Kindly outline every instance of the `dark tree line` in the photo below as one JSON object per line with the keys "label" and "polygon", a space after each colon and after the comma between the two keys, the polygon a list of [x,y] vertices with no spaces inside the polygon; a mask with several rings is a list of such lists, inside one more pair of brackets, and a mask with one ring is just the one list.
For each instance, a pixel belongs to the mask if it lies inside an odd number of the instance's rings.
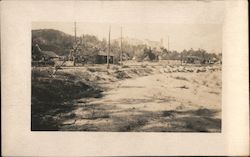
{"label": "dark tree line", "polygon": [[[68,56],[73,49],[75,51],[74,55],[79,58],[80,57],[86,60],[90,60],[95,56],[101,51],[106,52],[108,49],[108,42],[106,38],[99,40],[96,36],[90,35],[83,35],[76,38],[76,43],[74,36],[67,34],[57,30],[49,29],[42,29],[40,30],[32,30],[32,58],[38,58],[39,54],[35,51],[35,45],[38,44],[41,49],[45,51],[51,51],[55,52],[58,56]],[[122,44],[122,54],[125,59],[132,59],[136,58],[139,61],[145,60],[145,59],[153,61],[153,60],[157,60],[160,58],[164,60],[180,60],[186,57],[190,56],[194,56],[206,59],[214,58],[221,59],[221,54],[210,53],[205,50],[201,49],[195,50],[194,49],[184,50],[180,52],[174,50],[170,51],[163,47],[159,48],[152,48],[144,44],[138,45],[133,45],[128,43],[124,41]],[[111,52],[117,60],[121,57],[121,49],[119,40],[111,40]]]}

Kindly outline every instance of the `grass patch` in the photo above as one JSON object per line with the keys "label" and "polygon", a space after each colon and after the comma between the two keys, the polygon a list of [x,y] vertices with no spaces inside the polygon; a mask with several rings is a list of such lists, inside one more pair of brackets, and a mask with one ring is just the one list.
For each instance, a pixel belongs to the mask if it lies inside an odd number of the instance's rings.
{"label": "grass patch", "polygon": [[122,68],[131,68],[127,65],[123,65]]}
{"label": "grass patch", "polygon": [[184,77],[177,76],[173,78],[180,80],[188,81],[188,79]]}
{"label": "grass patch", "polygon": [[122,79],[131,78],[128,74],[128,73],[124,71],[119,70],[115,72],[115,77],[118,79]]}
{"label": "grass patch", "polygon": [[190,88],[185,85],[183,85],[176,88],[186,89],[188,89]]}
{"label": "grass patch", "polygon": [[138,118],[133,120],[128,121],[124,121],[122,125],[120,126],[118,130],[122,132],[125,132],[132,131],[137,128],[140,127],[144,126],[148,121],[146,118],[140,117],[142,118]]}

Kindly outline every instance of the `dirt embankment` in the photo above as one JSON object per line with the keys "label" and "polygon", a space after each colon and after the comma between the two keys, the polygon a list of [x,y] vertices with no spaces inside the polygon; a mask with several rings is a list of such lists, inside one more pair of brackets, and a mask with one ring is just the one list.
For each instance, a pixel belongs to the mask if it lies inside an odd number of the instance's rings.
{"label": "dirt embankment", "polygon": [[97,98],[102,96],[102,89],[94,84],[90,82],[88,82],[80,76],[73,74],[63,72],[63,70],[57,72],[53,78],[50,74],[51,68],[32,68],[32,98],[31,102],[32,112],[32,130],[58,130],[58,123],[54,116],[56,113],[60,113],[69,112],[73,109],[72,105],[72,101],[84,97],[92,97]]}

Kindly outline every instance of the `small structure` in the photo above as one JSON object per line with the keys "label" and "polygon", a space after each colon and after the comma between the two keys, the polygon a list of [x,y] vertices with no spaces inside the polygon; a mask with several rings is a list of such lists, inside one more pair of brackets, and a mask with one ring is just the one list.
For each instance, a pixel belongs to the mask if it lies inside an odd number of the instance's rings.
{"label": "small structure", "polygon": [[[106,64],[107,62],[107,56],[108,58],[107,52],[101,51],[100,50],[96,57],[96,64]],[[110,53],[109,56],[109,63],[112,63],[113,65],[114,61],[114,55]]]}
{"label": "small structure", "polygon": [[210,64],[213,64],[217,62],[218,61],[217,58],[214,57],[208,60],[209,65]]}
{"label": "small structure", "polygon": [[37,43],[32,51],[32,66],[40,66],[55,65],[55,61],[58,61],[59,59],[59,57],[55,52],[51,51],[45,51],[41,50],[38,44]]}
{"label": "small structure", "polygon": [[197,64],[202,64],[203,63],[203,59],[201,57],[193,56],[186,56],[188,57],[184,57],[183,60],[184,63]]}
{"label": "small structure", "polygon": [[45,51],[41,50],[38,44],[36,44],[34,49],[34,53],[36,57],[33,59],[37,60],[48,61],[52,60],[59,59],[59,57],[55,52],[51,51]]}
{"label": "small structure", "polygon": [[45,61],[51,60],[55,60],[59,59],[59,57],[55,52],[51,51],[42,51],[42,59]]}

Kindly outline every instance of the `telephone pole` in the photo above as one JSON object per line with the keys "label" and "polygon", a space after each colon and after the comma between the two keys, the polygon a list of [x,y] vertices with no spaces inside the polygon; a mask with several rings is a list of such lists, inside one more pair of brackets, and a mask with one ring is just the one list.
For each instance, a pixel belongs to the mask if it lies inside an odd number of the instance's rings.
{"label": "telephone pole", "polygon": [[77,43],[76,30],[76,20],[74,23],[74,32],[75,42],[73,46],[73,53],[72,57],[73,61],[73,66],[75,66],[76,65],[75,60],[76,55],[77,51]]}
{"label": "telephone pole", "polygon": [[77,41],[76,38],[76,20],[74,23],[74,31],[75,41],[75,45]]}
{"label": "telephone pole", "polygon": [[170,51],[169,44],[169,35],[168,38],[168,51]]}
{"label": "telephone pole", "polygon": [[107,67],[109,70],[109,65],[110,51],[110,36],[111,30],[111,26],[109,26],[109,36],[108,47],[107,60]]}
{"label": "telephone pole", "polygon": [[121,29],[121,53],[120,56],[121,54],[120,59],[121,65],[122,63],[123,52],[122,47],[122,26]]}

